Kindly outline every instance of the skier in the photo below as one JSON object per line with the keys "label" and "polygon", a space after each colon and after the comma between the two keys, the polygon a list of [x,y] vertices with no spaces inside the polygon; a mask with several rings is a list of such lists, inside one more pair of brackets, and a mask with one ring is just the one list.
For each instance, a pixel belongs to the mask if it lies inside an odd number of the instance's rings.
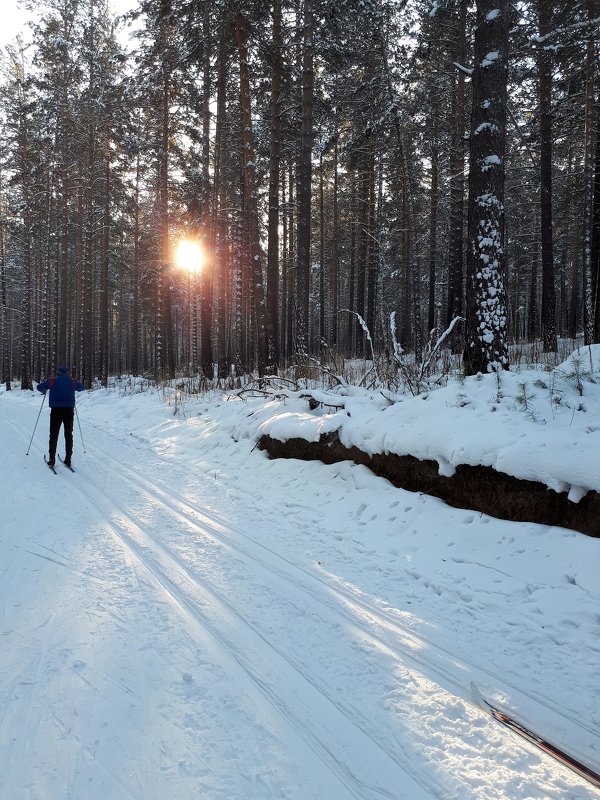
{"label": "skier", "polygon": [[51,376],[45,381],[37,385],[37,389],[43,394],[49,389],[49,405],[51,410],[50,421],[49,452],[48,465],[54,468],[57,443],[61,425],[64,425],[63,429],[66,449],[64,462],[66,466],[70,466],[73,449],[73,431],[75,400],[75,392],[84,391],[85,387],[78,381],[70,376],[65,365],[60,365],[56,376]]}

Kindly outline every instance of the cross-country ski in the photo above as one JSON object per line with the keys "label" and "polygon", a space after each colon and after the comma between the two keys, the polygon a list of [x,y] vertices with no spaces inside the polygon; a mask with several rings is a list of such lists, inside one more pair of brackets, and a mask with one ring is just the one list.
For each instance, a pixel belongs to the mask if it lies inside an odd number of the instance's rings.
{"label": "cross-country ski", "polygon": [[49,462],[46,455],[44,455],[44,460],[46,464],[49,468],[54,474],[57,474],[55,466],[56,465],[50,462]]}
{"label": "cross-country ski", "polygon": [[502,724],[579,775],[587,780],[596,787],[600,789],[600,774],[581,762],[577,759],[529,728],[510,714],[494,705],[484,698],[475,684],[471,682],[471,691],[478,705],[489,713]]}
{"label": "cross-country ski", "polygon": [[58,455],[59,460],[67,469],[73,473],[75,473],[75,471],[70,462],[67,462],[62,456]]}

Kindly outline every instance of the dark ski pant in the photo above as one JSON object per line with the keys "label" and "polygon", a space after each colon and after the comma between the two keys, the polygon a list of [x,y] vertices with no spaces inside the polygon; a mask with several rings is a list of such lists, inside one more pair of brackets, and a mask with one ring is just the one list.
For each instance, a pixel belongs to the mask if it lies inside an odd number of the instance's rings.
{"label": "dark ski pant", "polygon": [[65,443],[65,461],[70,462],[73,450],[73,438],[74,408],[66,408],[56,407],[51,409],[50,420],[49,455],[49,462],[54,464],[59,433],[62,424],[63,428]]}

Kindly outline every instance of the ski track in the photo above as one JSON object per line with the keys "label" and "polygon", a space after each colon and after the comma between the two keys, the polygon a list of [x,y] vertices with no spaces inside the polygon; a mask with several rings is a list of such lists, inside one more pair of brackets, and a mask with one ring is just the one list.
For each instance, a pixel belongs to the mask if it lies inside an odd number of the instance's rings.
{"label": "ski track", "polygon": [[[471,701],[470,685],[473,681],[479,685],[481,681],[493,685],[496,691],[506,693],[516,702],[524,697],[543,707],[547,711],[595,737],[597,731],[576,717],[558,701],[551,704],[543,696],[525,691],[486,665],[465,662],[462,658],[421,633],[417,633],[360,593],[356,588],[325,580],[301,567],[242,531],[228,525],[225,520],[185,499],[171,487],[165,489],[120,460],[118,466],[120,478],[143,491],[153,502],[201,535],[222,546],[228,547],[276,577],[311,597],[331,612],[339,614],[348,622],[359,627],[364,635],[377,647],[384,648],[400,663],[410,662],[419,669],[425,669],[428,677],[442,682],[443,688],[457,692],[464,699]],[[262,557],[245,549],[231,539],[233,535],[260,551]],[[116,463],[113,455],[110,463]],[[331,602],[332,596],[339,602]]]}
{"label": "ski track", "polygon": [[[36,700],[41,673],[45,660],[55,615],[53,612],[42,625],[45,629],[42,646],[39,655],[35,672],[30,681],[20,683],[22,688],[26,683],[30,688],[24,708],[17,714],[13,708],[12,716],[19,719],[21,725],[28,730],[38,725],[32,723],[33,710]],[[13,757],[11,767],[11,774],[21,775],[26,773],[26,764],[33,754],[32,751],[34,744],[32,735],[27,737],[19,739],[19,744]],[[8,791],[17,794],[17,789],[9,784]]]}
{"label": "ski track", "polygon": [[[358,709],[341,703],[307,673],[298,660],[274,645],[255,623],[240,613],[206,572],[200,573],[170,546],[147,533],[141,513],[124,507],[89,477],[85,465],[74,474],[61,469],[86,500],[102,513],[138,580],[148,581],[184,621],[191,637],[202,643],[209,635],[231,670],[252,696],[258,692],[280,716],[302,745],[312,751],[335,781],[355,800],[399,797],[388,788],[392,774],[405,787],[408,776],[413,785],[409,800],[437,797],[449,800],[443,788],[412,769],[407,755],[377,740],[377,731]],[[538,703],[552,713],[590,733],[596,733],[562,707],[552,706],[538,694],[524,692],[488,667],[468,663],[424,635],[418,634],[353,586],[310,572],[241,530],[230,526],[226,520],[186,499],[167,484],[161,485],[130,465],[117,459],[94,441],[95,451],[106,456],[107,464],[102,465],[105,475],[133,488],[144,500],[143,512],[150,503],[159,514],[166,515],[242,562],[244,567],[264,574],[262,580],[284,596],[294,595],[298,602],[311,602],[311,613],[343,620],[345,629],[405,668],[409,663],[441,686],[473,704],[468,687],[471,681],[487,682]],[[83,577],[102,582],[102,578],[75,569],[65,556],[29,538],[29,544],[45,550],[47,554],[24,548],[20,549],[78,573]],[[126,784],[99,758],[96,762],[129,798],[143,797]],[[24,716],[29,721],[45,649],[40,658]],[[387,786],[379,785],[358,773],[361,762],[367,763],[371,774],[385,777]],[[30,744],[29,738],[20,744],[14,761],[25,765]],[[285,679],[283,687],[268,668],[276,660],[276,672]],[[48,618],[44,649],[50,635],[53,617]],[[22,431],[9,419],[11,427],[24,439]],[[252,653],[244,652],[250,640]]]}
{"label": "ski track", "polygon": [[[380,797],[395,798],[395,793],[382,786],[369,786],[355,774],[355,768],[364,758],[375,774],[382,773],[390,780],[390,765],[396,766],[412,778],[415,784],[411,798],[438,796],[433,784],[426,782],[412,772],[406,759],[403,764],[400,755],[387,752],[376,740],[377,731],[367,731],[368,721],[352,715],[318,686],[308,674],[237,611],[204,575],[201,582],[173,551],[147,534],[133,517],[104,493],[87,484],[79,489],[110,521],[111,528],[119,542],[130,551],[157,587],[188,620],[201,642],[208,631],[228,660],[231,656],[244,672],[243,678],[251,680],[311,749],[335,774],[354,798]],[[268,652],[261,655],[265,664],[272,663],[273,655],[279,658],[278,671],[285,673],[289,685],[297,684],[291,693],[276,690],[260,677],[260,672],[240,649],[233,636],[224,634],[223,627],[233,631],[241,625],[251,631],[260,648]],[[324,729],[335,728],[338,733],[329,740],[316,736],[303,720],[316,717],[327,719]],[[292,710],[289,702],[295,697],[304,699],[311,695],[311,708]],[[340,723],[330,723],[336,714],[342,716]],[[281,574],[269,570],[274,577],[285,580]],[[115,515],[126,520],[126,524],[115,521]],[[165,502],[161,508],[172,511]],[[358,749],[355,740],[357,736],[361,740]],[[199,526],[195,525],[196,530],[206,534]],[[349,736],[348,722],[352,727]]]}
{"label": "ski track", "polygon": [[[342,588],[309,572],[237,528],[232,527],[221,517],[198,506],[183,497],[170,486],[164,488],[135,469],[112,456],[100,446],[99,450],[117,466],[119,478],[143,493],[158,508],[169,513],[195,532],[223,547],[233,550],[244,559],[249,560],[285,584],[285,594],[291,586],[305,597],[309,595],[319,605],[358,629],[363,640],[374,648],[383,651],[402,667],[411,664],[446,690],[456,694],[478,708],[468,688],[473,680],[490,682],[498,692],[509,688],[512,698],[525,697],[542,706],[549,712],[592,734],[593,730],[569,713],[566,708],[548,703],[544,698],[523,691],[492,670],[467,662],[425,636],[417,634],[360,594],[355,587],[347,586]],[[161,541],[160,548],[178,561],[189,579],[196,580],[184,563]],[[351,720],[363,730],[370,727],[368,719],[355,713]],[[234,536],[261,553],[252,552],[232,540]],[[400,760],[397,752],[389,755],[395,761]],[[306,679],[311,681],[296,665],[292,664]],[[338,705],[339,710],[347,716],[349,712]],[[292,663],[288,657],[277,651],[281,657]],[[374,729],[370,735],[374,739],[377,733]],[[529,744],[530,752],[535,753],[535,748]],[[256,629],[252,628],[257,635],[262,636]]]}

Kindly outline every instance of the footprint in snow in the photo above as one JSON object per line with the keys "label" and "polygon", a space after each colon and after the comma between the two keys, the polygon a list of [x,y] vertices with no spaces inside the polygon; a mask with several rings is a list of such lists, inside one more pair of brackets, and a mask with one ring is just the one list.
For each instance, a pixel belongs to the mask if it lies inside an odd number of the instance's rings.
{"label": "footprint in snow", "polygon": [[361,503],[356,511],[354,515],[357,519],[361,517],[365,510],[366,510],[367,506],[365,503]]}

